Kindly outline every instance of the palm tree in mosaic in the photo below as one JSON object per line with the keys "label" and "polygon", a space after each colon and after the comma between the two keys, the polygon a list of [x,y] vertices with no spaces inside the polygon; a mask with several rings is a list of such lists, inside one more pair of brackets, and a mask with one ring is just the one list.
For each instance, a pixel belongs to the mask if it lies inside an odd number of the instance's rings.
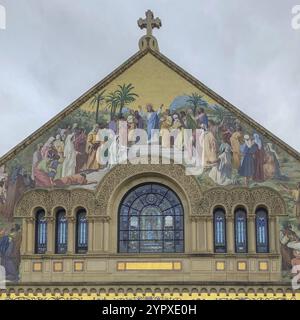
{"label": "palm tree in mosaic", "polygon": [[213,116],[215,120],[218,125],[222,125],[222,124],[226,119],[228,123],[230,123],[234,124],[235,120],[236,120],[234,116],[228,111],[219,105],[215,104],[210,106],[213,112]]}
{"label": "palm tree in mosaic", "polygon": [[112,121],[112,119],[115,115],[118,105],[118,100],[116,92],[112,92],[108,94],[106,98],[107,108],[111,109],[110,110],[110,118]]}
{"label": "palm tree in mosaic", "polygon": [[92,104],[92,107],[96,107],[96,115],[95,119],[96,123],[98,123],[99,111],[100,105],[104,103],[105,102],[105,98],[104,94],[106,90],[104,90],[94,95],[90,103],[91,106]]}
{"label": "palm tree in mosaic", "polygon": [[206,106],[208,105],[206,101],[203,98],[203,96],[197,93],[191,93],[193,94],[189,95],[187,100],[186,101],[188,104],[192,106],[193,110],[193,115],[196,116],[197,107],[198,109],[201,106]]}
{"label": "palm tree in mosaic", "polygon": [[138,96],[136,93],[132,92],[132,91],[134,88],[132,84],[131,83],[126,85],[125,84],[121,85],[118,85],[118,89],[115,91],[116,97],[117,105],[119,108],[119,116],[123,115],[122,114],[122,111],[126,104],[128,104],[134,102]]}

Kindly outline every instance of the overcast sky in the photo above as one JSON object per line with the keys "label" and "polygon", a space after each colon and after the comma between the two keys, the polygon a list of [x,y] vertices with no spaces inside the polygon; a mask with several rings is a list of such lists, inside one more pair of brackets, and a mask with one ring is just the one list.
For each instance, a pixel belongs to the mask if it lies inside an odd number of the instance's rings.
{"label": "overcast sky", "polygon": [[300,152],[300,30],[295,30],[291,27],[292,9],[300,0],[146,0],[0,0],[0,5],[6,6],[7,28],[0,31],[0,157],[55,115],[123,62],[138,50],[138,40],[145,33],[137,27],[137,18],[142,17],[147,9],[153,10],[155,15],[161,18],[163,26],[160,30],[155,30],[155,34],[158,39],[161,52]]}

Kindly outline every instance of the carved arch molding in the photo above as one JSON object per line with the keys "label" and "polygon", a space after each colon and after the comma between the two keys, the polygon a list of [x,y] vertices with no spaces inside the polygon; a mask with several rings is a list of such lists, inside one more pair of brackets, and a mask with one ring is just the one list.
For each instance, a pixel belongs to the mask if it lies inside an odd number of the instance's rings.
{"label": "carved arch molding", "polygon": [[14,215],[16,218],[20,217],[33,217],[36,208],[44,208],[48,216],[53,216],[54,212],[54,208],[63,207],[69,216],[73,216],[76,208],[83,207],[87,209],[88,216],[111,216],[108,209],[115,191],[120,185],[133,180],[137,177],[160,177],[161,180],[169,181],[178,186],[188,204],[190,217],[201,216],[211,216],[215,206],[222,206],[230,216],[236,206],[244,206],[251,215],[259,205],[267,208],[270,215],[275,216],[286,215],[286,206],[284,201],[278,192],[268,187],[257,187],[253,188],[239,187],[227,188],[229,187],[216,187],[203,192],[198,181],[194,176],[186,175],[185,167],[181,165],[175,164],[162,165],[146,164],[122,164],[111,169],[103,178],[94,192],[83,188],[65,189],[33,189],[24,193],[20,200],[16,205]]}

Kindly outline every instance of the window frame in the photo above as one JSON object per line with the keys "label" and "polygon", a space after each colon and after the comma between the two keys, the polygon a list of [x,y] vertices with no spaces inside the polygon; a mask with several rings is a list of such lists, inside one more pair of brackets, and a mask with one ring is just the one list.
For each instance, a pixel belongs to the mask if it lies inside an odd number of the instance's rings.
{"label": "window frame", "polygon": [[[66,254],[68,249],[68,223],[66,211],[64,208],[59,208],[55,210],[55,254]],[[65,229],[64,231],[65,233],[63,237],[65,240],[65,242],[59,243],[60,232],[60,224],[61,222],[59,221],[60,217],[58,216],[63,215],[64,215],[65,221],[63,221],[64,225],[65,225]]]}
{"label": "window frame", "polygon": [[[216,253],[220,253],[222,254],[227,253],[227,232],[226,228],[227,224],[226,217],[226,210],[222,207],[216,207],[213,212],[213,232],[214,248],[214,252]],[[217,244],[217,228],[216,217],[220,214],[218,213],[222,213],[223,219],[223,244]]]}
{"label": "window frame", "polygon": [[[46,218],[46,213],[45,209],[41,208],[37,208],[35,211],[35,254],[44,254],[47,252],[48,234],[48,226]],[[44,232],[44,237],[45,239],[43,243],[40,242],[40,226],[43,225],[44,229],[43,234]],[[44,221],[41,221],[40,217],[41,215],[45,216],[43,217]]]}
{"label": "window frame", "polygon": [[[87,210],[84,208],[80,208],[76,210],[76,219],[75,238],[75,253],[78,254],[86,254],[88,251],[88,229]],[[86,233],[85,238],[86,242],[86,246],[84,246],[80,247],[79,242],[79,232],[80,220],[79,222],[80,217],[78,217],[82,214],[86,215],[85,216],[85,223]]]}
{"label": "window frame", "polygon": [[[139,184],[129,190],[124,196],[120,202],[118,210],[118,221],[117,230],[118,234],[117,241],[117,252],[121,254],[168,254],[185,253],[185,236],[184,232],[185,228],[184,212],[184,208],[182,204],[181,200],[174,190],[172,190],[169,186],[156,182],[149,182],[145,183]],[[160,214],[151,216],[161,217],[163,227],[160,231],[160,229],[154,229],[150,231],[159,231],[163,234],[161,239],[147,240],[149,239],[140,239],[141,235],[141,217],[142,217],[141,213],[143,209],[140,210],[139,214],[133,215],[130,214],[130,206],[127,214],[121,214],[122,207],[127,205],[124,205],[124,202],[132,193],[133,195],[139,188],[151,186],[151,191],[148,195],[152,194],[152,186],[161,187],[166,190],[163,198],[170,192],[172,197],[177,201],[177,204],[168,208],[173,210],[175,207],[179,207],[180,214],[172,213],[173,220],[174,226],[172,231],[174,235],[173,239],[168,242],[172,241],[174,250],[166,250],[165,244],[169,241],[165,239],[165,232],[169,231],[165,229],[165,220],[168,215]],[[129,221],[127,229],[121,229],[121,220],[122,216],[127,216],[128,220],[133,217],[138,217],[138,227],[136,230],[138,233],[138,240],[132,240],[131,240],[129,235],[131,231]],[[145,251],[141,249],[142,245],[148,241],[161,241],[162,250]],[[137,250],[130,250],[129,246],[130,242],[134,242],[135,241],[137,242]],[[121,232],[128,233],[128,240],[123,240],[121,236]],[[176,216],[180,220],[178,229],[176,226]],[[177,240],[174,233],[179,232],[181,236]],[[122,243],[126,246],[127,244],[126,250],[122,250]],[[142,196],[138,196],[133,200],[132,205],[137,199]],[[181,250],[177,250],[178,247]]]}
{"label": "window frame", "polygon": [[[269,213],[267,208],[263,207],[257,207],[257,208],[255,211],[255,228],[256,248],[256,253],[269,253]],[[261,213],[259,212],[263,212],[265,215],[265,221],[266,219],[265,226],[266,230],[264,231],[266,239],[265,244],[260,244],[258,240],[258,215]]]}
{"label": "window frame", "polygon": [[[235,249],[235,253],[248,253],[248,225],[247,210],[243,207],[239,207],[235,209],[234,214],[234,231]],[[244,243],[240,244],[238,242],[238,232],[237,227],[238,229],[238,223],[237,218],[238,220],[238,214],[239,214],[242,213],[244,217],[244,228],[245,226],[244,235]],[[242,246],[244,248],[240,249],[238,248],[238,246]]]}

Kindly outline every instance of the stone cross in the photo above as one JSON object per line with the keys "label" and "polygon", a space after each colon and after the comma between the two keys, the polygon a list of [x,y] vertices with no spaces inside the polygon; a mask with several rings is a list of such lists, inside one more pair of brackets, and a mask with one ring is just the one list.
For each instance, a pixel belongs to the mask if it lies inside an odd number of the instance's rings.
{"label": "stone cross", "polygon": [[148,10],[145,14],[146,14],[146,18],[144,19],[140,18],[138,21],[138,26],[142,29],[146,28],[147,32],[140,40],[139,42],[139,46],[140,50],[145,50],[148,48],[153,49],[151,50],[159,51],[158,43],[157,42],[156,38],[152,35],[152,31],[155,27],[159,29],[162,25],[161,21],[158,17],[154,19],[154,15],[152,11]]}
{"label": "stone cross", "polygon": [[158,28],[158,29],[162,26],[161,21],[159,18],[155,18],[154,20],[154,15],[152,11],[150,10],[149,10],[145,13],[146,15],[146,19],[144,19],[140,18],[138,21],[138,26],[142,29],[146,28],[147,30],[147,36],[152,36],[152,31],[154,28]]}

